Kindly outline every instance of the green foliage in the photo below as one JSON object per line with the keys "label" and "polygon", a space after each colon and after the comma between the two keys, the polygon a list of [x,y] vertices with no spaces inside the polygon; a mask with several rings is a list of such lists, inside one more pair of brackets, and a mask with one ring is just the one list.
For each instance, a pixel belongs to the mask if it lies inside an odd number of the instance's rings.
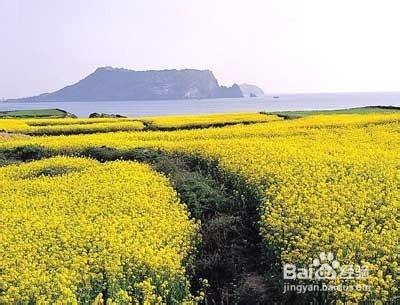
{"label": "green foliage", "polygon": [[28,145],[24,146],[21,146],[5,150],[2,153],[5,158],[9,160],[27,161],[34,160],[43,159],[41,158],[49,157],[51,154],[49,150],[38,145]]}
{"label": "green foliage", "polygon": [[351,108],[347,109],[327,110],[321,110],[299,111],[291,111],[269,112],[260,112],[264,114],[277,115],[286,119],[293,119],[305,117],[315,115],[326,115],[349,114],[360,114],[383,113],[391,113],[395,112],[400,111],[400,107],[390,106],[366,106],[368,107]]}
{"label": "green foliage", "polygon": [[186,203],[193,216],[197,219],[205,220],[211,218],[217,211],[222,210],[224,206],[226,206],[228,202],[226,194],[218,188],[213,180],[198,173],[194,172],[195,173],[181,173],[173,177],[175,187],[180,196],[181,200]]}
{"label": "green foliage", "polygon": [[92,147],[86,148],[80,152],[79,151],[79,155],[92,158],[102,162],[109,161],[113,161],[118,159],[121,158],[121,154],[117,149],[105,146],[100,146],[102,147]]}
{"label": "green foliage", "polygon": [[56,118],[75,117],[75,116],[63,110],[59,109],[34,109],[30,110],[18,110],[12,111],[0,112],[0,118],[2,117],[13,118],[42,118],[47,117]]}

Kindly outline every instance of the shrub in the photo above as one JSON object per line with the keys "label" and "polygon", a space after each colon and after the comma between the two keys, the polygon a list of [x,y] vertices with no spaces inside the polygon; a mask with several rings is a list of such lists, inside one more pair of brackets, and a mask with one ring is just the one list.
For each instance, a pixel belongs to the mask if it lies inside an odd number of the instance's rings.
{"label": "shrub", "polygon": [[105,146],[100,146],[102,147],[91,147],[83,149],[79,154],[82,156],[84,156],[92,158],[102,162],[107,161],[113,161],[118,159],[121,158],[121,154],[117,149]]}
{"label": "shrub", "polygon": [[14,148],[8,149],[4,151],[4,155],[9,159],[13,159],[23,161],[27,161],[41,159],[47,157],[51,155],[49,150],[41,146],[37,145],[28,145],[24,146],[19,146]]}

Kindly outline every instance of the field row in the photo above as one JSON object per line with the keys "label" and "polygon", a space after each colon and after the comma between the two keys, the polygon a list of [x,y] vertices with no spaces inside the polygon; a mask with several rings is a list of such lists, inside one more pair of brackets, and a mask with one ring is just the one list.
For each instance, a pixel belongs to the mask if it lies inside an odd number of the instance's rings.
{"label": "field row", "polygon": [[275,115],[267,115],[256,113],[243,114],[233,114],[227,115],[223,114],[209,115],[186,116],[166,117],[133,119],[127,118],[103,118],[81,119],[68,118],[62,119],[4,119],[0,120],[0,131],[14,133],[21,133],[29,135],[66,135],[75,134],[98,133],[122,131],[149,130],[168,130],[215,127],[238,124],[245,124],[283,120]]}
{"label": "field row", "polygon": [[103,165],[91,159],[58,157],[26,164],[0,167],[0,209],[2,217],[0,225],[0,304],[28,303],[49,304],[87,304],[102,296],[119,304],[134,303],[150,304],[159,303],[182,303],[190,300],[185,268],[189,257],[193,252],[197,234],[197,225],[190,220],[185,208],[178,200],[175,192],[169,185],[167,179],[155,173],[146,166],[131,162],[117,161]]}

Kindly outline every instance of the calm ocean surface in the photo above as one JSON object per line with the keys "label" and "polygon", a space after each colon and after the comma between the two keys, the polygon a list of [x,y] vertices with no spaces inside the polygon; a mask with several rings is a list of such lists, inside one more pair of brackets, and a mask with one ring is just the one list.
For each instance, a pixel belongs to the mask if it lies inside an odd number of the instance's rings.
{"label": "calm ocean surface", "polygon": [[164,115],[200,114],[213,113],[241,112],[264,111],[302,110],[333,109],[338,109],[374,105],[385,105],[400,106],[400,92],[383,92],[379,93],[335,93],[313,94],[280,94],[278,99],[272,96],[268,96],[257,98],[211,99],[199,100],[179,100],[145,101],[118,101],[84,102],[80,101],[62,102],[42,102],[22,103],[0,102],[0,111],[16,110],[23,109],[35,109],[58,108],[68,111],[80,117],[88,117],[89,113],[97,112],[119,114],[131,117],[143,116]]}

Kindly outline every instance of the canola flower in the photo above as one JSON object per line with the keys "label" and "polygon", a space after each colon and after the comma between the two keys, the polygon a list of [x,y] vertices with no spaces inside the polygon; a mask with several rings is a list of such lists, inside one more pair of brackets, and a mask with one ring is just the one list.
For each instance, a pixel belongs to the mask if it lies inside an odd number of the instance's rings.
{"label": "canola flower", "polygon": [[239,113],[237,114],[222,114],[182,116],[171,116],[152,118],[141,118],[137,119],[127,118],[104,118],[82,119],[67,118],[49,119],[42,118],[40,119],[0,119],[0,131],[15,133],[22,133],[30,135],[62,135],[109,132],[141,130],[145,128],[145,124],[154,129],[167,129],[196,128],[203,128],[213,126],[219,126],[239,124],[247,124],[261,122],[269,122],[281,120],[283,119],[274,115],[268,115],[257,113]]}
{"label": "canola flower", "polygon": [[0,119],[0,132],[11,132],[22,133],[28,129],[29,127],[24,121],[16,119]]}
{"label": "canola flower", "polygon": [[145,120],[151,123],[154,127],[167,129],[186,128],[190,127],[194,128],[199,127],[220,126],[234,124],[244,124],[277,121],[283,119],[275,115],[269,115],[257,113],[238,113],[234,114],[230,113],[231,114],[219,114],[197,115],[189,115],[157,117],[151,118],[146,118]]}
{"label": "canola flower", "polygon": [[44,126],[31,126],[26,130],[22,132],[29,135],[47,135],[74,134],[97,133],[105,132],[124,131],[128,131],[141,130],[144,128],[144,124],[139,121],[116,121],[112,122],[106,122],[75,124],[46,125]]}
{"label": "canola flower", "polygon": [[170,187],[166,178],[154,172],[147,166],[133,162],[119,161],[102,164],[94,160],[79,158],[57,157],[20,165],[0,167],[0,304],[34,303],[43,304],[80,304],[99,303],[103,300],[117,304],[180,304],[191,300],[184,266],[192,253],[198,225],[190,220],[185,208],[179,201],[174,190]]}
{"label": "canola flower", "polygon": [[399,258],[400,216],[400,114],[390,114],[342,115],[316,116],[288,121],[282,121],[199,130],[185,130],[170,132],[122,132],[103,134],[20,139],[0,144],[4,148],[32,144],[37,144],[59,151],[75,151],[85,147],[105,145],[122,149],[138,147],[150,147],[201,154],[205,157],[218,159],[223,170],[233,172],[245,177],[248,184],[257,187],[264,197],[260,210],[260,232],[267,246],[273,248],[282,262],[306,266],[321,252],[334,252],[340,264],[353,264],[366,265],[369,270],[369,277],[360,281],[333,280],[333,284],[365,284],[370,286],[370,291],[338,291],[332,292],[334,298],[343,302],[380,301],[384,303],[394,299],[400,295]]}
{"label": "canola flower", "polygon": [[42,126],[65,125],[77,125],[103,123],[114,123],[132,121],[137,121],[136,119],[128,118],[86,118],[88,119],[82,118],[42,118],[38,119],[24,119],[23,121],[30,126]]}
{"label": "canola flower", "polygon": [[12,133],[20,133],[30,135],[61,135],[94,133],[121,131],[129,131],[142,130],[144,126],[143,122],[137,120],[127,119],[86,119],[84,120],[68,118],[63,119],[30,119],[24,120],[4,119],[0,119],[0,131]]}
{"label": "canola flower", "polygon": [[400,221],[399,217],[400,205],[400,178],[398,152],[383,151],[391,146],[400,147],[399,141],[375,143],[382,146],[376,149],[373,144],[374,136],[379,137],[379,132],[360,141],[360,132],[348,131],[338,140],[337,135],[321,134],[319,138],[295,137],[266,143],[263,139],[242,140],[224,143],[224,147],[205,147],[209,155],[218,156],[225,168],[239,173],[247,178],[249,183],[257,185],[264,195],[260,221],[261,233],[267,245],[275,250],[282,262],[307,267],[320,252],[333,252],[343,265],[364,265],[368,267],[370,274],[366,280],[345,281],[338,279],[330,284],[365,284],[371,287],[371,292],[335,292],[337,298],[343,301],[380,300],[385,302],[399,295],[399,251]]}

